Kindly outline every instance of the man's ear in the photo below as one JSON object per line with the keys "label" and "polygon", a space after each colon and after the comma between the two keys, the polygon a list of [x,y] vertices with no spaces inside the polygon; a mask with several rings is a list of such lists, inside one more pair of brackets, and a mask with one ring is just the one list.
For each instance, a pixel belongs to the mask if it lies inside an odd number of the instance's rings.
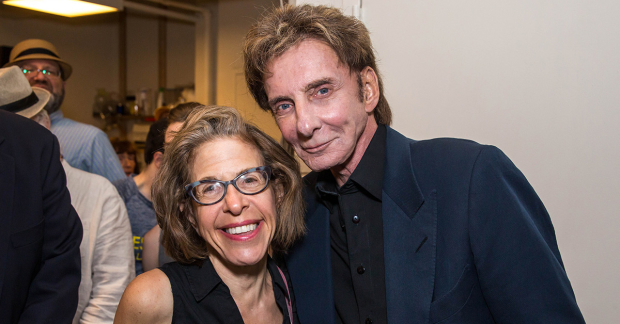
{"label": "man's ear", "polygon": [[367,113],[372,113],[378,103],[380,95],[379,87],[378,78],[375,71],[371,67],[367,66],[359,73],[361,84],[363,96],[362,100],[365,105],[365,109]]}
{"label": "man's ear", "polygon": [[163,153],[158,151],[153,154],[153,159],[152,163],[155,163],[156,168],[160,169],[161,164],[163,161]]}

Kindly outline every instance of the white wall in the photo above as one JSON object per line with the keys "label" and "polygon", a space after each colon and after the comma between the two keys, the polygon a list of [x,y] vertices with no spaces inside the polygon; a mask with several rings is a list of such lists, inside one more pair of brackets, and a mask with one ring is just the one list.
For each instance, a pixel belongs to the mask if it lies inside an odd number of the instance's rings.
{"label": "white wall", "polygon": [[[158,88],[158,21],[155,16],[140,13],[129,9],[127,16],[127,89],[132,93],[142,88],[152,89],[154,98]],[[194,24],[168,19],[166,26],[166,41],[167,45],[166,56],[166,87],[170,88],[180,86],[186,86],[194,84],[195,30]]]}
{"label": "white wall", "polygon": [[260,15],[265,9],[270,8],[276,4],[276,0],[228,0],[219,2],[218,7],[217,66],[216,73],[216,104],[221,105],[235,107],[241,112],[243,116],[258,126],[268,134],[277,140],[281,139],[281,134],[271,114],[260,109],[250,94],[245,81],[243,66],[242,50],[244,38],[252,24],[254,24]]}
{"label": "white wall", "polygon": [[194,84],[195,70],[195,24],[188,23],[169,19],[167,25],[167,87],[170,88],[186,86]]}
{"label": "white wall", "polygon": [[[551,215],[561,253],[579,305],[588,323],[615,323],[620,317],[620,252],[620,213],[615,202],[620,198],[620,58],[620,2],[612,0],[518,1],[433,1],[363,0],[362,17],[369,30],[380,61],[379,66],[384,77],[386,93],[395,117],[393,127],[412,138],[461,137],[500,147],[524,173],[537,191]],[[304,2],[327,2],[339,7],[346,0],[316,0]]]}

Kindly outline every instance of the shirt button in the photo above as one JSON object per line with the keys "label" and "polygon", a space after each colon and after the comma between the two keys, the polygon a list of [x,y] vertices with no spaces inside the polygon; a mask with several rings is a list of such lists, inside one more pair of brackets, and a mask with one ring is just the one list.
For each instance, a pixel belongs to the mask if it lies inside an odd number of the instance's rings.
{"label": "shirt button", "polygon": [[354,224],[358,224],[360,222],[360,218],[356,215],[352,217],[352,221]]}
{"label": "shirt button", "polygon": [[370,318],[366,318],[365,323],[366,324],[372,324],[373,322]]}
{"label": "shirt button", "polygon": [[362,274],[365,272],[365,267],[364,267],[361,265],[357,267],[357,273],[361,275]]}

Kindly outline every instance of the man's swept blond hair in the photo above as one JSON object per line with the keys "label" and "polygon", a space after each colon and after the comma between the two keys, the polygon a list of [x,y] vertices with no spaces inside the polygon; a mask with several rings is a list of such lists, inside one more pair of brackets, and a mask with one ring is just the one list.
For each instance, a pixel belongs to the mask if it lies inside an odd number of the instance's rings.
{"label": "man's swept blond hair", "polygon": [[244,57],[245,76],[248,87],[254,98],[262,109],[271,111],[264,85],[265,75],[269,73],[267,66],[271,60],[277,58],[292,47],[307,39],[315,39],[323,42],[332,48],[341,62],[358,75],[358,82],[360,89],[360,101],[364,100],[363,96],[361,80],[359,73],[366,67],[371,67],[377,75],[380,94],[379,101],[374,110],[374,116],[378,124],[390,125],[392,117],[391,110],[384,94],[382,80],[376,64],[376,59],[368,31],[362,22],[352,17],[343,15],[339,9],[323,6],[293,6],[288,5],[275,9],[267,14],[252,27],[246,36],[243,53]]}

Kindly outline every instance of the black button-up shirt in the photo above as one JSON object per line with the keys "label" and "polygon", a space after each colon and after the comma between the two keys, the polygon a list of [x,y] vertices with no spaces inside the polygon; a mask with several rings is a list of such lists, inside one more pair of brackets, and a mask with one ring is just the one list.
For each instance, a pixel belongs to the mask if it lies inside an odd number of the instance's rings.
{"label": "black button-up shirt", "polygon": [[321,172],[317,180],[316,190],[320,198],[330,211],[330,225],[332,272],[336,318],[336,323],[348,324],[387,323],[385,284],[384,253],[382,210],[382,195],[386,132],[385,125],[379,125],[360,162],[346,183],[339,188],[330,170]]}

